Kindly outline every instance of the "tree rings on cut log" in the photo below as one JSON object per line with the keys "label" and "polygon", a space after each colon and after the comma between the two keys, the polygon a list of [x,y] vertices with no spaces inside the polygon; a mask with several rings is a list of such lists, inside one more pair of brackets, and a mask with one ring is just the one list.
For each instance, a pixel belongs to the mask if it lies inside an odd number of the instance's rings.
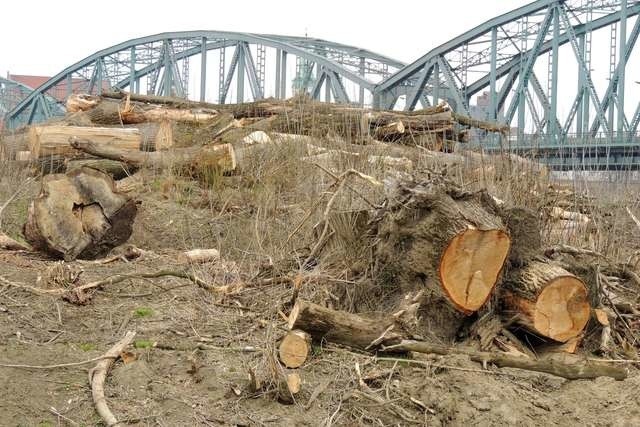
{"label": "tree rings on cut log", "polygon": [[111,249],[126,242],[132,233],[132,227],[137,211],[136,203],[127,196],[116,191],[114,181],[109,175],[94,169],[84,167],[65,174],[57,174],[45,176],[42,181],[42,188],[40,194],[30,205],[24,231],[25,238],[35,248],[69,261],[78,258],[93,258],[104,255]]}
{"label": "tree rings on cut log", "polygon": [[471,228],[460,233],[452,239],[442,255],[439,268],[439,274],[442,288],[453,304],[460,310],[467,313],[475,312],[483,306],[491,294],[493,290],[508,254],[510,246],[509,236],[502,230],[481,230]]}
{"label": "tree rings on cut log", "polygon": [[297,368],[303,365],[307,359],[311,348],[311,336],[306,332],[299,330],[291,330],[281,341],[279,348],[279,356],[282,363],[288,368]]}
{"label": "tree rings on cut log", "polygon": [[378,282],[383,289],[397,289],[404,293],[424,289],[428,295],[428,305],[422,307],[440,320],[437,328],[432,324],[429,330],[455,330],[453,323],[460,314],[468,315],[479,310],[491,296],[507,259],[511,245],[511,239],[503,222],[489,196],[482,192],[469,194],[439,176],[435,175],[425,180],[397,180],[389,198],[389,206],[378,211],[376,256],[378,265]]}
{"label": "tree rings on cut log", "polygon": [[581,280],[560,267],[546,262],[535,261],[515,273],[506,285],[508,289],[504,297],[504,302],[507,308],[518,315],[518,322],[532,332],[559,342],[565,342],[579,335],[585,328],[590,316],[591,307],[588,298],[587,288]]}

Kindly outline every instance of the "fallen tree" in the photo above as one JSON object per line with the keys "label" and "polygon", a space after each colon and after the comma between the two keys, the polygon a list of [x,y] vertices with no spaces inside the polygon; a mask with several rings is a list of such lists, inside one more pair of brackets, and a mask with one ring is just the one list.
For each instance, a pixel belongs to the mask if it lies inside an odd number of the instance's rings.
{"label": "fallen tree", "polygon": [[627,369],[601,362],[593,361],[583,361],[575,363],[564,363],[552,360],[533,359],[522,356],[515,356],[503,353],[480,352],[470,349],[449,347],[417,341],[405,341],[396,345],[385,347],[383,351],[399,352],[400,351],[442,355],[467,354],[471,360],[485,365],[491,363],[501,368],[505,367],[545,373],[571,380],[588,379],[594,379],[600,377],[609,377],[619,380],[625,380],[628,375]]}
{"label": "fallen tree", "polygon": [[325,340],[363,350],[375,349],[381,346],[391,346],[409,338],[408,334],[401,330],[394,317],[370,319],[354,314],[331,309],[306,301],[298,299],[289,315],[288,322],[289,331],[300,330],[309,334],[317,341]]}
{"label": "fallen tree", "polygon": [[146,152],[118,149],[113,147],[96,144],[90,140],[72,139],[69,143],[73,148],[94,156],[121,162],[137,167],[146,167],[158,169],[177,168],[188,168],[197,173],[216,170],[222,172],[230,172],[236,169],[236,157],[232,146],[228,144],[193,147],[155,152]]}
{"label": "fallen tree", "polygon": [[33,158],[52,156],[58,155],[62,156],[71,157],[77,156],[78,152],[73,149],[69,144],[69,138],[73,137],[90,139],[97,145],[107,145],[117,149],[140,150],[141,146],[142,138],[138,129],[132,128],[110,128],[96,127],[68,126],[53,124],[37,126],[30,127],[28,133],[28,146]]}
{"label": "fallen tree", "polygon": [[628,374],[627,370],[610,364],[587,361],[569,364],[552,360],[536,359],[502,353],[483,352],[463,347],[452,347],[412,340],[408,336],[399,326],[394,317],[382,319],[370,319],[354,314],[334,310],[298,299],[289,317],[288,327],[290,331],[304,331],[318,342],[326,341],[348,346],[356,349],[382,353],[402,353],[415,352],[442,355],[454,355],[459,354],[468,355],[471,360],[484,364],[491,363],[501,368],[508,367],[546,373],[568,379],[594,379],[605,375],[622,381]]}
{"label": "fallen tree", "polygon": [[129,95],[122,102],[105,97],[93,97],[81,94],[67,100],[67,104],[71,106],[73,111],[85,111],[92,123],[105,125],[130,124],[135,124],[147,122],[161,122],[165,120],[170,120],[178,122],[200,123],[215,119],[218,115],[218,111],[207,108],[174,108],[160,104],[149,104],[138,102],[131,102]]}

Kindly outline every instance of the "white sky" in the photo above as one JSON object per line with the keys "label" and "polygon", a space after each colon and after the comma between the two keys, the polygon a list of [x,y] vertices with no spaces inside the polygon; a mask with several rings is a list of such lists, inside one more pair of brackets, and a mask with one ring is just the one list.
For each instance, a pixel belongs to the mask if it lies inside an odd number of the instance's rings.
{"label": "white sky", "polygon": [[479,0],[458,0],[454,2],[370,0],[366,2],[342,0],[322,0],[311,2],[300,0],[229,0],[221,1],[111,0],[107,2],[44,0],[4,1],[1,8],[0,41],[0,72],[4,77],[8,71],[15,74],[54,75],[62,69],[99,50],[132,38],[168,31],[201,30],[218,30],[303,36],[306,32],[311,36],[365,48],[410,63],[434,47],[491,18],[530,2],[526,0],[483,1]]}

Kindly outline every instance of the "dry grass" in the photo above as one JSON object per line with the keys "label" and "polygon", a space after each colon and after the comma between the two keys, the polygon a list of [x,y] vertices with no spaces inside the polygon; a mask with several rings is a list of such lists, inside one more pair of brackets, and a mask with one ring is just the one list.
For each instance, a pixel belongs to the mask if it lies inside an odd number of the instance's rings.
{"label": "dry grass", "polygon": [[[368,148],[361,147],[361,156],[339,155],[327,170],[300,159],[308,154],[299,144],[287,143],[263,148],[253,153],[237,176],[221,176],[215,171],[200,172],[198,181],[170,172],[157,173],[145,172],[145,189],[140,196],[142,204],[131,241],[136,246],[162,254],[192,248],[218,248],[226,262],[236,264],[222,273],[209,266],[193,266],[194,271],[221,285],[239,277],[246,282],[259,278],[295,275],[303,298],[358,312],[383,310],[386,295],[394,289],[375,289],[370,270],[371,249],[358,231],[367,220],[365,212],[385,199],[385,189],[359,179],[351,179],[343,186],[336,186],[336,177],[350,168],[384,182],[399,173],[379,162],[367,162]],[[311,415],[303,408],[317,389],[321,391],[311,412],[316,424],[330,425],[402,423],[399,413],[419,423],[433,422],[428,412],[415,405],[407,396],[417,396],[438,412],[438,422],[453,422],[459,406],[447,383],[458,382],[481,394],[488,383],[498,392],[504,387],[531,396],[532,380],[508,376],[504,383],[478,375],[457,376],[431,360],[418,370],[402,364],[379,362],[368,356],[332,347],[315,346],[313,360],[304,368],[305,388],[295,407],[279,410],[278,414],[296,413],[293,423]],[[286,310],[292,296],[291,284],[247,288],[241,295],[218,298],[194,292],[161,293],[154,284],[140,282],[123,289],[106,291],[89,323],[96,330],[114,314],[106,307],[114,301],[134,311],[148,306],[166,318],[156,329],[144,319],[137,319],[149,336],[166,338],[168,333],[159,329],[174,329],[193,338],[225,337],[217,345],[253,345],[263,350],[257,354],[213,356],[193,352],[189,355],[220,370],[214,386],[228,390],[247,382],[249,370],[269,375],[258,397],[275,398],[281,368],[275,357],[274,344],[283,333],[279,310]],[[558,193],[549,191],[550,180],[534,172],[510,167],[508,161],[499,158],[488,158],[481,170],[470,171],[461,167],[447,168],[447,177],[469,189],[488,188],[493,195],[509,204],[522,205],[543,213],[555,206],[590,214],[594,223],[587,233],[560,235],[552,232],[551,221],[544,215],[545,244],[564,242],[598,251],[614,260],[625,263],[640,246],[640,232],[630,221],[625,206],[640,214],[639,200],[630,187],[613,200],[605,200],[611,188],[589,186],[585,190],[597,200],[589,204],[584,197],[559,197]],[[18,239],[30,198],[38,192],[37,184],[32,184],[8,207],[3,216],[3,231]],[[26,180],[27,171],[0,163],[0,205]],[[221,412],[254,415],[268,406],[251,399],[230,396],[217,406]],[[370,384],[387,403],[380,404],[352,391],[359,388],[354,367],[357,361],[367,373],[383,373]],[[405,153],[418,172],[439,171],[446,168],[416,147],[406,147]],[[310,263],[308,258],[323,231],[325,218],[329,220],[332,236],[323,247],[322,256]],[[318,138],[317,145],[348,152],[354,147],[331,138]],[[146,357],[150,365],[161,360],[171,368],[175,354],[160,356],[149,351]],[[551,183],[555,186],[576,192],[584,183]],[[206,389],[198,396],[184,397],[190,405],[205,401]],[[127,271],[150,268],[146,265],[134,264],[116,267]],[[138,293],[152,295],[149,299],[122,299]],[[477,367],[466,361],[453,360],[454,366]],[[90,273],[105,275],[114,273],[106,267]],[[242,315],[221,315],[221,311],[234,309]],[[162,292],[180,284],[164,282]],[[289,130],[295,132],[302,125],[293,121]],[[333,204],[326,218],[326,206],[333,197]],[[305,261],[316,268],[304,268]],[[129,402],[119,402],[122,410]]]}

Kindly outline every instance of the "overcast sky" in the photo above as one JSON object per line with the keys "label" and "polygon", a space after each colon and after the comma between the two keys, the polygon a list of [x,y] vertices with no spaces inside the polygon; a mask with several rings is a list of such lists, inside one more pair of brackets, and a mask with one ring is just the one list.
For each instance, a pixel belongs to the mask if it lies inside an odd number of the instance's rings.
{"label": "overcast sky", "polygon": [[453,2],[368,0],[370,1],[326,0],[311,2],[296,0],[271,1],[257,0],[193,1],[111,0],[107,2],[38,0],[3,1],[0,29],[0,73],[52,75],[96,51],[132,38],[168,31],[197,30],[220,30],[302,36],[306,33],[311,36],[366,48],[402,61],[411,62],[441,43],[495,16],[528,3],[524,0],[481,1],[477,0],[457,0]]}

